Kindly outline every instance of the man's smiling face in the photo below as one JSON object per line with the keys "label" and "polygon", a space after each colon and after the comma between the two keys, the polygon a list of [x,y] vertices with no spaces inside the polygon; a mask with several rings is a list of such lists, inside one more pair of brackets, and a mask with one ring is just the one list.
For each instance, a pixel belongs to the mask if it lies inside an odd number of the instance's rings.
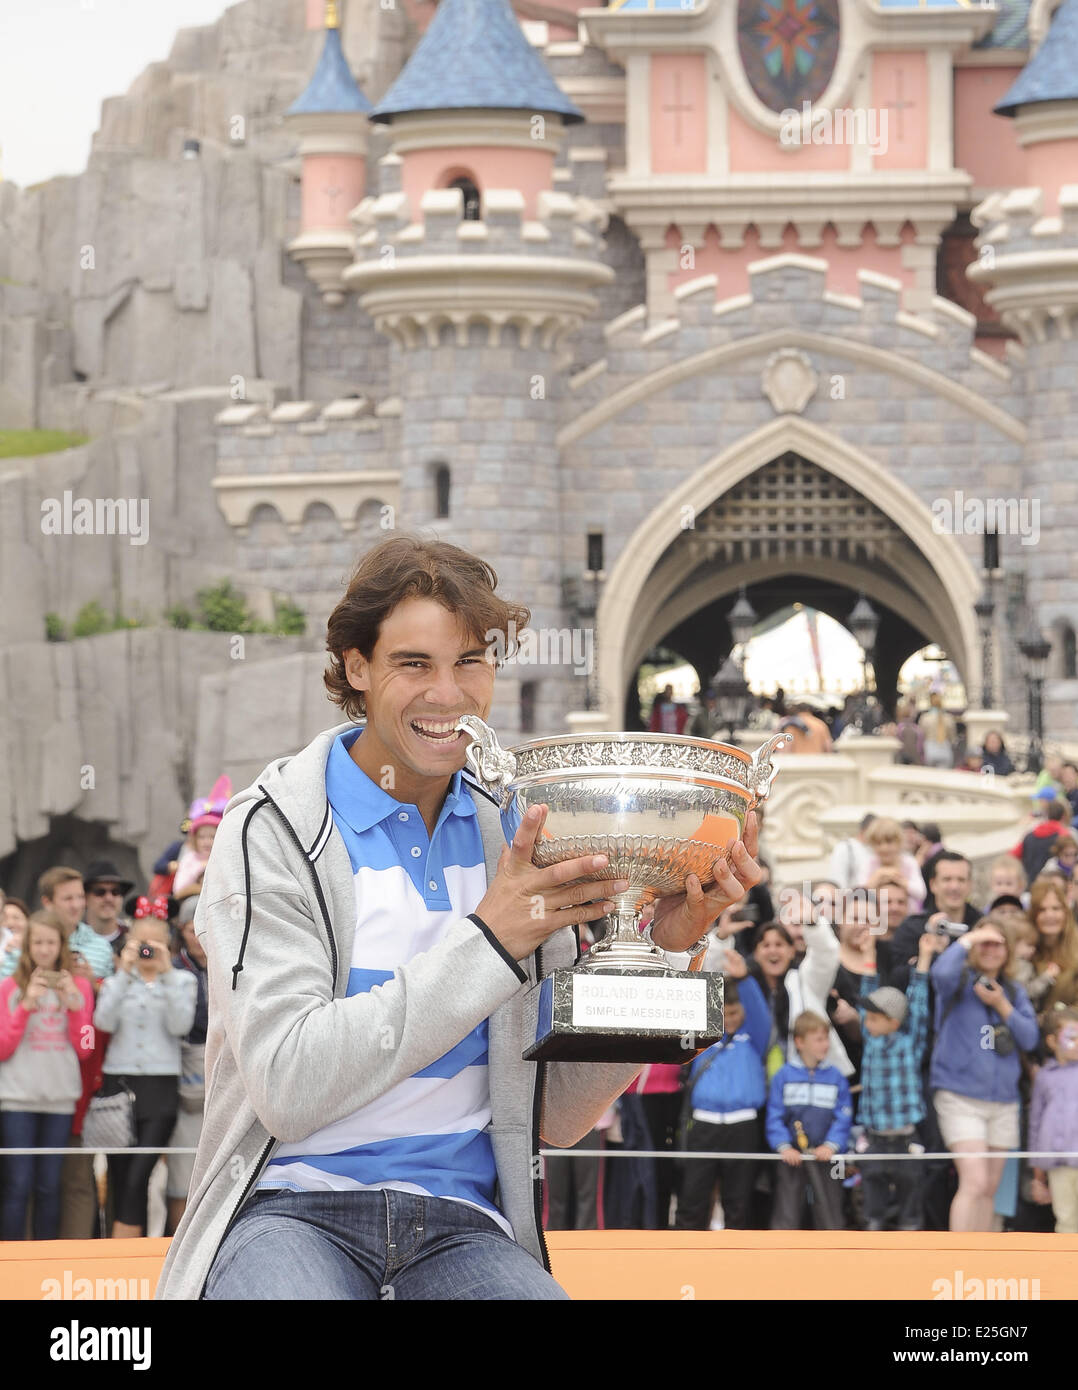
{"label": "man's smiling face", "polygon": [[368,725],[354,746],[360,767],[374,780],[399,799],[413,803],[431,778],[443,783],[464,765],[469,736],[453,730],[453,724],[464,713],[486,718],[492,701],[495,671],[492,650],[477,636],[462,629],[458,616],[433,599],[414,597],[403,600],[385,618],[369,661],[354,647],[343,654],[350,684],[365,695]]}

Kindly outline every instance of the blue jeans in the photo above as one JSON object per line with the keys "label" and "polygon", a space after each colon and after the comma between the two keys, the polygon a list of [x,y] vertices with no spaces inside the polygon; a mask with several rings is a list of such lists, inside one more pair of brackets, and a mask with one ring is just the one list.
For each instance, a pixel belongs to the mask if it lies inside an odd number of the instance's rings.
{"label": "blue jeans", "polygon": [[285,1189],[253,1193],[219,1247],[202,1296],[208,1300],[563,1300],[569,1297],[540,1264],[484,1214],[462,1203],[390,1190],[298,1193]]}
{"label": "blue jeans", "polygon": [[[34,1198],[33,1239],[57,1239],[60,1221],[60,1183],[64,1154],[53,1156],[5,1156],[3,1194],[0,1206],[0,1239],[7,1241],[25,1239],[26,1215],[31,1190]],[[42,1147],[66,1147],[72,1124],[73,1114],[55,1114],[27,1111],[1,1111],[0,1116],[0,1139],[4,1148]]]}

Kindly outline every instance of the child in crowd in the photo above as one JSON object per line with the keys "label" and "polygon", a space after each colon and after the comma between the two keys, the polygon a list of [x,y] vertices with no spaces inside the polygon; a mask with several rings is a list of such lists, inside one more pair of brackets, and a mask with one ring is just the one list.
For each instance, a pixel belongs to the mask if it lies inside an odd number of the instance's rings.
{"label": "child in crowd", "polygon": [[[52,911],[40,911],[30,917],[15,972],[0,984],[0,1140],[5,1148],[61,1148],[66,1145],[82,1087],[79,1061],[93,1051],[93,995],[89,982],[72,974],[72,960],[62,920]],[[60,1184],[63,1155],[7,1155],[0,1220],[0,1240],[23,1240],[31,1191],[34,1199],[33,1229],[34,1239],[57,1239],[60,1221]]]}
{"label": "child in crowd", "polygon": [[29,915],[29,910],[23,900],[13,897],[7,897],[0,912],[0,970],[0,978],[5,978],[13,974],[18,964]]}
{"label": "child in crowd", "polygon": [[172,890],[177,901],[200,893],[202,879],[209,857],[216,831],[231,795],[231,781],[226,775],[216,781],[209,797],[198,799],[192,803],[189,813],[189,827],[187,839],[179,854]]}
{"label": "child in crowd", "polygon": [[994,905],[988,919],[1000,925],[1011,949],[1013,961],[1011,977],[1023,985],[1035,1006],[1039,998],[1051,987],[1054,978],[1049,975],[1039,977],[1033,962],[1038,940],[1038,932],[1024,912],[1010,910],[1009,902],[1002,905]]}
{"label": "child in crowd", "polygon": [[[697,1057],[692,1064],[686,1089],[680,1148],[697,1152],[758,1153],[762,1139],[761,1113],[766,1099],[765,1057],[771,1030],[770,1010],[759,985],[751,976],[738,980],[728,976],[724,983],[724,1033],[722,1039]],[[751,1208],[758,1163],[751,1160],[692,1159],[685,1163],[675,1223],[677,1229],[709,1229],[715,1183],[718,1179],[725,1229],[751,1229]]]}
{"label": "child in crowd", "polygon": [[[1045,1025],[1045,1042],[1054,1058],[1038,1071],[1034,1084],[1030,1114],[1028,1144],[1031,1152],[1078,1153],[1078,1009],[1065,1007],[1052,1011]],[[1078,1234],[1078,1158],[1033,1159],[1033,1199],[1042,1204],[1050,1202],[1056,1219],[1055,1230],[1059,1233]]]}
{"label": "child in crowd", "polygon": [[842,1185],[830,1171],[830,1160],[845,1149],[853,1119],[848,1082],[837,1068],[824,1064],[830,1045],[829,1022],[824,1016],[807,1010],[796,1017],[792,1031],[799,1062],[785,1064],[773,1075],[767,1111],[766,1136],[770,1147],[783,1157],[777,1168],[771,1229],[800,1229],[806,1196],[810,1199],[814,1229],[842,1229]]}
{"label": "child in crowd", "polygon": [[[862,977],[860,1007],[863,1029],[860,1118],[865,1127],[868,1154],[907,1154],[925,1112],[921,1075],[928,1034],[929,1016],[928,971],[935,953],[946,939],[927,933],[919,939],[916,969],[910,976],[905,994],[892,987],[879,988],[877,974]],[[892,1193],[898,1208],[897,1226],[899,1230],[913,1231],[922,1229],[921,1165],[902,1159],[894,1163],[874,1160],[863,1165],[864,1215],[869,1231],[883,1231]]]}

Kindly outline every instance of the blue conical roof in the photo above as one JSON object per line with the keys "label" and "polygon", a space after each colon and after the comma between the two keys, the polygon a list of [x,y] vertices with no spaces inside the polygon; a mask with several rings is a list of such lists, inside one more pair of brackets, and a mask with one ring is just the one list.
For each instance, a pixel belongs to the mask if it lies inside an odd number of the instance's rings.
{"label": "blue conical roof", "polygon": [[1078,99],[1078,0],[1063,0],[1043,41],[1035,54],[994,109],[1000,115],[1013,115],[1020,107],[1043,102]]}
{"label": "blue conical roof", "polygon": [[388,122],[393,116],[412,112],[463,109],[523,110],[560,116],[567,122],[583,121],[583,115],[563,93],[523,33],[507,0],[441,0],[434,18],[407,65],[373,112],[371,120]]}
{"label": "blue conical roof", "polygon": [[370,112],[371,104],[358,85],[346,60],[341,45],[339,28],[328,28],[325,32],[325,41],[319,62],[306,89],[288,110],[287,115],[310,113],[343,112]]}

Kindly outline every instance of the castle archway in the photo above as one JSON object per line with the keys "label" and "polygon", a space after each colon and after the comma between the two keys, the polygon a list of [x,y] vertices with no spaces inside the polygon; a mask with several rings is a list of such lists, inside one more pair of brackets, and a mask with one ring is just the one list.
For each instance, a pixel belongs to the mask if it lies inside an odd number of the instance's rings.
{"label": "castle archway", "polygon": [[651,513],[622,548],[604,586],[598,614],[599,681],[602,706],[615,720],[628,716],[626,695],[645,651],[668,638],[702,672],[730,649],[724,614],[740,584],[751,585],[761,618],[788,601],[791,594],[843,621],[861,590],[881,613],[877,675],[882,695],[890,694],[901,660],[927,642],[938,642],[968,682],[980,650],[973,605],[979,593],[978,577],[953,537],[935,531],[929,507],[871,457],[802,417],[786,416],[772,422],[707,463]]}

